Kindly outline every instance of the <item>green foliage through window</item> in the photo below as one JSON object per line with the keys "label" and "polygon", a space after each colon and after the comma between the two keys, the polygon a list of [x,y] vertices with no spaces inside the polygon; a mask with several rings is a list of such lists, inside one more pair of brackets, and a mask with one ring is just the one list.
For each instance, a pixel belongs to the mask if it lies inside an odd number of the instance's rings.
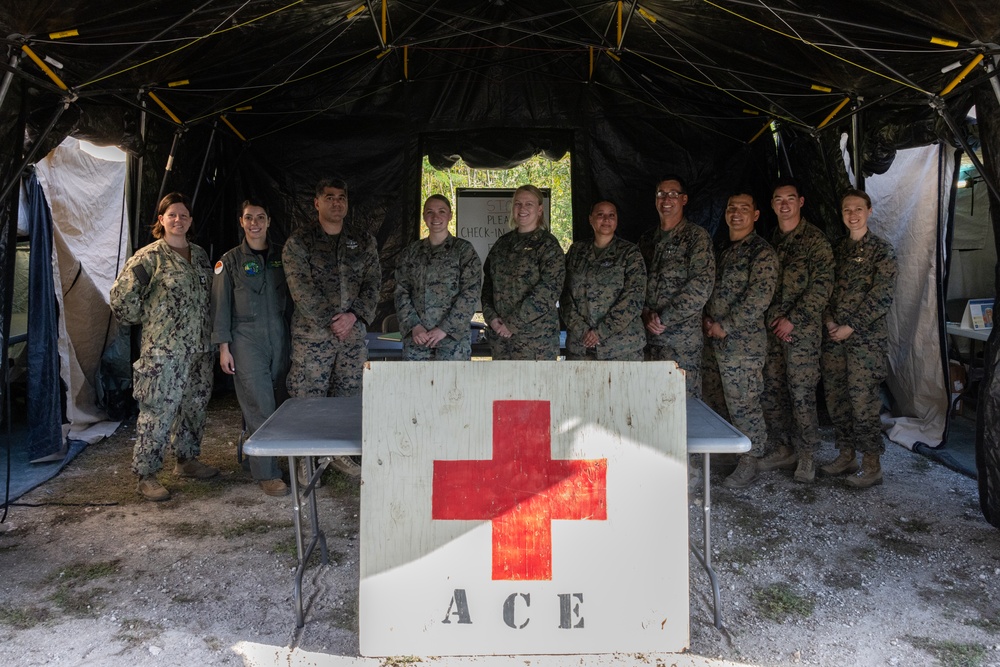
{"label": "green foliage through window", "polygon": [[[423,159],[422,192],[421,203],[431,194],[444,194],[455,205],[457,188],[515,188],[521,185],[530,184],[551,190],[551,231],[566,252],[572,242],[571,165],[570,154],[566,154],[560,161],[552,161],[540,156],[536,156],[514,168],[506,170],[476,169],[470,167],[460,160],[451,169],[444,171],[433,169],[425,155]],[[450,226],[453,235],[456,228],[454,218]],[[421,236],[426,236],[426,229],[422,227]]]}

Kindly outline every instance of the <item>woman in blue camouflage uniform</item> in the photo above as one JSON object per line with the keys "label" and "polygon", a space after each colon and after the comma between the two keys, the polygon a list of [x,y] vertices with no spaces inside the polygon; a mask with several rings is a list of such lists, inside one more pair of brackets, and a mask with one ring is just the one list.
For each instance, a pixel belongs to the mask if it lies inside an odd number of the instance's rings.
{"label": "woman in blue camouflage uniform", "polygon": [[559,322],[557,302],[564,283],[565,272],[564,255],[557,239],[548,231],[544,217],[543,194],[534,185],[522,185],[515,191],[511,211],[511,230],[499,238],[490,250],[485,263],[481,302],[493,360],[554,360],[559,354]]}
{"label": "woman in blue camouflage uniform", "polygon": [[[235,388],[243,415],[247,437],[255,432],[288,394],[285,386],[289,363],[289,324],[291,303],[282,263],[282,246],[268,243],[269,216],[261,201],[248,200],[243,203],[240,224],[244,232],[243,242],[223,255],[216,264],[212,292],[213,333],[212,342],[219,345],[219,363],[223,372],[234,377]],[[288,490],[274,457],[248,457],[251,476],[268,496],[284,496]]]}
{"label": "woman in blue camouflage uniform", "polygon": [[[865,488],[882,483],[880,456],[884,449],[879,413],[881,404],[879,386],[886,376],[888,334],[887,315],[893,300],[897,267],[894,250],[890,244],[869,230],[867,223],[871,213],[871,198],[861,190],[851,189],[841,199],[842,218],[849,234],[836,243],[833,250],[835,262],[835,280],[833,292],[823,315],[824,335],[821,358],[827,407],[835,428],[836,445],[840,451],[838,458],[819,469],[828,475],[857,474],[846,479],[848,486]],[[859,472],[855,451],[862,452],[862,463]]]}
{"label": "woman in blue camouflage uniform", "polygon": [[469,360],[471,356],[470,321],[475,311],[482,283],[482,266],[477,254],[471,243],[450,234],[448,225],[452,217],[451,203],[442,194],[429,196],[424,205],[423,216],[429,236],[409,244],[402,252],[396,268],[395,304],[403,345],[403,358],[407,360]]}
{"label": "woman in blue camouflage uniform", "polygon": [[219,470],[198,461],[207,405],[211,394],[213,356],[210,345],[211,327],[209,309],[211,270],[207,254],[201,247],[189,242],[192,223],[190,201],[182,193],[170,193],[161,200],[151,235],[157,240],[136,252],[128,261],[112,287],[110,305],[121,324],[142,325],[140,357],[133,365],[133,394],[139,405],[132,470],[139,478],[138,492],[150,501],[166,500],[171,496],[155,476],[162,467],[165,449],[171,445],[177,458],[174,474],[203,479],[215,476]]}

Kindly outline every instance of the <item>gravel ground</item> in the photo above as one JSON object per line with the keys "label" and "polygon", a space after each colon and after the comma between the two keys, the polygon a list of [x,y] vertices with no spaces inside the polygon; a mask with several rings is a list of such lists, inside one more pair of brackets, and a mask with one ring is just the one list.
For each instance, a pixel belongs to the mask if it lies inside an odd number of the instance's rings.
{"label": "gravel ground", "polygon": [[[128,424],[106,442],[90,447],[57,478],[19,500],[0,531],[0,665],[96,665],[112,667],[143,665],[409,665],[414,659],[357,659],[358,484],[330,472],[320,496],[321,516],[331,549],[331,565],[315,565],[306,573],[307,624],[297,632],[292,621],[291,578],[295,558],[288,498],[266,498],[241,471],[232,454],[240,417],[234,399],[214,399],[202,459],[224,468],[221,477],[207,482],[161,478],[175,496],[165,504],[140,502],[128,467],[133,434]],[[793,482],[788,473],[770,472],[749,489],[734,492],[721,487],[721,466],[713,467],[713,552],[723,591],[724,630],[713,627],[709,581],[695,560],[691,560],[691,648],[689,654],[443,659],[424,659],[424,665],[500,665],[887,665],[1000,666],[1000,532],[981,519],[976,482],[890,443],[884,461],[885,485],[854,492],[827,478],[807,487]],[[697,496],[689,507],[693,535],[700,536],[702,511]]]}

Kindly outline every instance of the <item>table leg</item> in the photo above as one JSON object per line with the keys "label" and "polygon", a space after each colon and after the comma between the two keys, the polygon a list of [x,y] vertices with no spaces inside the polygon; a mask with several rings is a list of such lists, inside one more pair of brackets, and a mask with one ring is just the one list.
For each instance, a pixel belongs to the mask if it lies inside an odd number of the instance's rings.
{"label": "table leg", "polygon": [[692,551],[707,573],[713,590],[713,600],[714,622],[716,628],[721,629],[723,625],[721,610],[721,600],[720,589],[717,576],[712,565],[711,558],[711,502],[710,479],[710,454],[704,452],[703,457],[704,491],[703,496],[703,511],[704,515],[703,532],[703,554],[692,546]]}
{"label": "table leg", "polygon": [[[290,483],[293,502],[293,516],[298,562],[294,579],[293,596],[293,603],[296,615],[296,627],[301,628],[304,624],[304,618],[302,598],[302,581],[307,562],[318,543],[321,550],[321,562],[325,564],[329,563],[325,534],[320,530],[318,520],[318,509],[315,490],[315,486],[323,468],[313,471],[312,457],[305,457],[307,473],[310,481],[300,495],[297,475],[296,456],[289,456]],[[308,544],[304,544],[301,519],[302,501],[308,497],[311,514],[310,520],[311,534]]]}

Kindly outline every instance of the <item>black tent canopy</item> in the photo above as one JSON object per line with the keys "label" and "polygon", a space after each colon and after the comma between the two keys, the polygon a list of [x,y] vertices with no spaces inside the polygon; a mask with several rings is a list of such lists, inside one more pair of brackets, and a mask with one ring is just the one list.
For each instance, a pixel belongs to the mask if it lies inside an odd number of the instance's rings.
{"label": "black tent canopy", "polygon": [[[839,142],[845,133],[857,183],[889,169],[898,149],[936,143],[969,152],[982,145],[980,171],[991,189],[994,228],[1000,228],[1000,131],[997,126],[1000,8],[980,0],[881,0],[821,4],[779,0],[658,0],[624,2],[553,0],[333,0],[143,0],[125,4],[110,0],[11,0],[0,5],[0,32],[6,45],[0,101],[1,182],[4,258],[10,257],[16,192],[22,171],[68,135],[122,146],[130,153],[129,209],[135,244],[146,242],[149,216],[161,191],[179,189],[196,196],[198,242],[221,251],[236,242],[236,204],[248,193],[263,195],[271,207],[279,237],[310,216],[310,189],[321,173],[336,171],[350,181],[353,220],[376,233],[387,279],[400,248],[416,235],[421,157],[444,167],[460,156],[472,165],[504,168],[535,154],[573,154],[573,200],[578,232],[587,229],[582,213],[599,196],[620,203],[623,236],[633,239],[656,219],[648,196],[658,174],[681,173],[691,184],[690,218],[712,230],[719,225],[727,188],[745,182],[765,197],[778,174],[793,174],[805,183],[810,216],[838,234],[837,194],[850,183]],[[995,335],[989,345],[979,433],[981,482],[986,516],[1000,526],[1000,386],[995,378],[999,347]],[[977,103],[979,125],[967,126],[964,116]]]}

